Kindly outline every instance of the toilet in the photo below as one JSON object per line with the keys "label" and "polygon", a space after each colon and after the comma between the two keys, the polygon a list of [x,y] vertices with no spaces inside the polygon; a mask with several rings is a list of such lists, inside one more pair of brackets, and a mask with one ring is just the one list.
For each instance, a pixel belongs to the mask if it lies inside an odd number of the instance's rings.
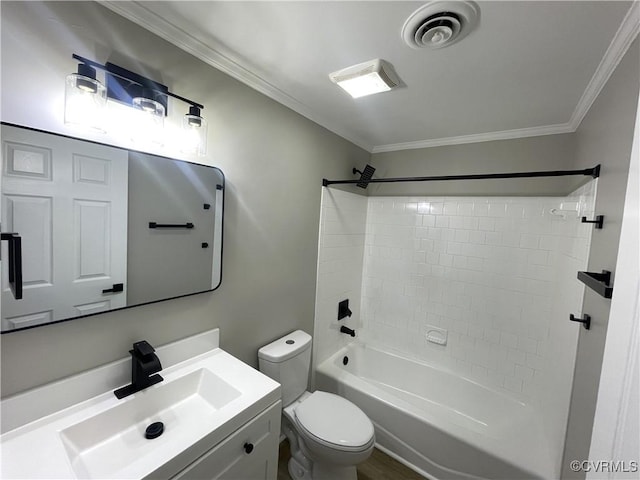
{"label": "toilet", "polygon": [[346,399],[332,393],[317,391],[311,393],[306,390],[311,359],[311,336],[299,329],[259,349],[259,370],[281,384],[283,408],[282,428],[290,444],[292,456],[288,464],[289,472],[293,480],[357,480],[356,465],[366,460],[373,450],[375,440],[373,424],[363,411]]}

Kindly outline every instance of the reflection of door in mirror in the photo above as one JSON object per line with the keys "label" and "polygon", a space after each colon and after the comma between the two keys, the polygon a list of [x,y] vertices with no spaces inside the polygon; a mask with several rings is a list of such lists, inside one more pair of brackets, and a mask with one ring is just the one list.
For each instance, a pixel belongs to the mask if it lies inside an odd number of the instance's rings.
{"label": "reflection of door in mirror", "polygon": [[[7,282],[7,262],[2,262],[3,287],[2,294],[2,331],[11,330],[109,310],[126,306],[127,210],[128,152],[120,149],[3,125],[2,130],[2,231],[18,232],[22,238],[24,300],[14,300]],[[2,258],[6,258],[6,246],[2,245]],[[126,283],[121,291],[113,285]]]}

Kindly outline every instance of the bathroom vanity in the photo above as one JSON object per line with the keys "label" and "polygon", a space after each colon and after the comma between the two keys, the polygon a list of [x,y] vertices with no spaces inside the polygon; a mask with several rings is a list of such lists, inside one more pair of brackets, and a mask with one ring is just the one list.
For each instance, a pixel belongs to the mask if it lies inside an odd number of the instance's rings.
{"label": "bathroom vanity", "polygon": [[[130,371],[130,359],[125,359],[7,399],[2,402],[3,428],[8,429],[0,438],[2,461],[1,478],[32,478],[209,479],[239,478],[248,479],[276,479],[281,411],[279,384],[219,348],[219,333],[217,329],[156,349],[163,364],[163,381],[122,399],[115,398],[113,388],[126,384]],[[156,438],[145,438],[145,431],[155,422],[163,422],[164,430]]]}

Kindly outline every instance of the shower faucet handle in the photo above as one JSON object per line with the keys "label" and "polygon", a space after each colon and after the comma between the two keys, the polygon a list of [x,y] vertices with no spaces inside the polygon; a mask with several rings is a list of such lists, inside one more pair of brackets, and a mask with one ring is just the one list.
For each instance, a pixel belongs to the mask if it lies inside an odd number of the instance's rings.
{"label": "shower faucet handle", "polygon": [[349,301],[347,298],[346,300],[340,301],[338,304],[338,314],[337,319],[341,320],[346,317],[351,317],[352,313],[352,312],[349,307]]}

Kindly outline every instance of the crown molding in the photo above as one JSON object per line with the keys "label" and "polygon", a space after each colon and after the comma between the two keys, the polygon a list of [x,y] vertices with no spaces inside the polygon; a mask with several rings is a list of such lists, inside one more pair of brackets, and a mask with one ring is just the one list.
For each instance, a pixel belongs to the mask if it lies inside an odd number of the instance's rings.
{"label": "crown molding", "polygon": [[419,141],[373,146],[372,153],[379,153],[403,150],[427,148],[492,141],[499,140],[504,140],[529,137],[569,133],[574,131],[569,123],[552,125],[483,133],[440,138]]}
{"label": "crown molding", "polygon": [[594,102],[610,77],[628,50],[640,31],[640,0],[634,0],[612,40],[596,70],[581,97],[568,122],[560,124],[519,129],[433,139],[419,141],[373,146],[372,153],[378,153],[452,145],[521,138],[536,136],[570,133],[574,133],[578,128]]}
{"label": "crown molding", "polygon": [[569,133],[575,132],[617,66],[640,31],[640,0],[634,0],[572,114],[570,120],[566,123],[476,134],[448,137],[374,146],[342,128],[338,128],[315,113],[303,103],[223,54],[215,48],[200,41],[184,30],[174,25],[145,7],[144,2],[105,0],[98,3],[159,36],[210,65],[314,122],[371,153],[378,153],[500,140]]}
{"label": "crown molding", "polygon": [[590,81],[586,88],[575,109],[569,122],[575,132],[576,131],[608,80],[622,59],[640,31],[640,1],[634,0]]}
{"label": "crown molding", "polygon": [[337,128],[313,112],[303,103],[223,54],[217,49],[202,42],[187,32],[146,8],[143,2],[132,1],[104,0],[98,2],[103,6],[123,17],[150,31],[206,63],[281,104],[370,153],[372,148],[370,143],[341,128]]}

